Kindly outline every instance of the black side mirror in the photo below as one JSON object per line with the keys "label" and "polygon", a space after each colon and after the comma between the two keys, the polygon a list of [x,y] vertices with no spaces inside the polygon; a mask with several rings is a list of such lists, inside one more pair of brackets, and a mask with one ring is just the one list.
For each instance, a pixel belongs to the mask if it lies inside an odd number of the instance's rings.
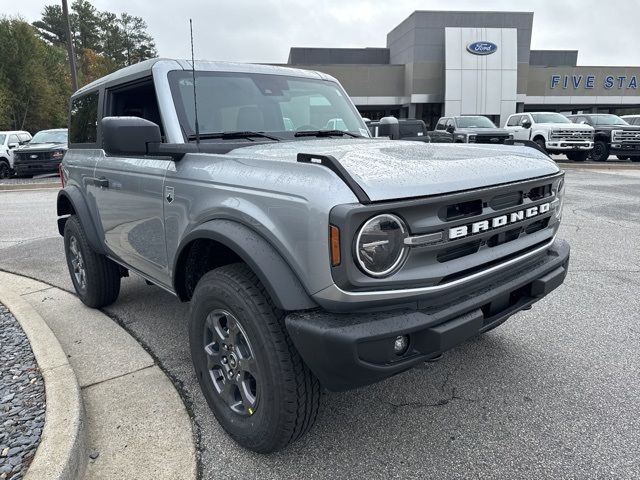
{"label": "black side mirror", "polygon": [[446,128],[446,132],[453,134],[455,131],[455,127],[452,125],[448,125]]}
{"label": "black side mirror", "polygon": [[19,143],[12,142],[14,143],[9,143],[8,146],[9,149],[14,149],[18,147],[19,145]]}
{"label": "black side mirror", "polygon": [[521,125],[524,129],[528,129],[531,128],[532,124],[530,120],[525,120]]}
{"label": "black side mirror", "polygon": [[153,122],[137,117],[106,117],[101,120],[102,130],[102,144],[103,148],[108,155],[148,155],[148,143],[161,143],[161,135],[159,126]]}

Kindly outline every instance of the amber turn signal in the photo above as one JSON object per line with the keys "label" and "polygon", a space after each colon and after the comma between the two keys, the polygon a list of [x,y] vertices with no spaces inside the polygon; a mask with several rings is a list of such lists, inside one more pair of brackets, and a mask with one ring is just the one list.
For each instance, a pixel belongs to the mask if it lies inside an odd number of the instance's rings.
{"label": "amber turn signal", "polygon": [[340,231],[338,227],[330,225],[329,232],[331,263],[332,267],[338,266],[341,262],[340,239]]}

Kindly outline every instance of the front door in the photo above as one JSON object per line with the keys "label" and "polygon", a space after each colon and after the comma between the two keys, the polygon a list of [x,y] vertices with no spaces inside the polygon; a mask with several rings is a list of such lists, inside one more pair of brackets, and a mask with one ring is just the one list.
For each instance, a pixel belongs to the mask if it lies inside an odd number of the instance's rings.
{"label": "front door", "polygon": [[163,192],[165,175],[171,161],[162,159],[119,157],[111,157],[103,154],[96,163],[93,190],[98,214],[108,250],[118,259],[159,283],[170,287],[168,273],[164,226],[164,196]]}

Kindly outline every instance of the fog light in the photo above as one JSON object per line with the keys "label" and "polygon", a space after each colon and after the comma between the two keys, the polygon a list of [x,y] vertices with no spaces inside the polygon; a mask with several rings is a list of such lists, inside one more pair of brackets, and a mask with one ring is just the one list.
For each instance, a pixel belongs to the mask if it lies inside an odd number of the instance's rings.
{"label": "fog light", "polygon": [[396,337],[394,343],[394,353],[397,355],[403,355],[407,351],[409,343],[409,337],[405,335],[404,335]]}

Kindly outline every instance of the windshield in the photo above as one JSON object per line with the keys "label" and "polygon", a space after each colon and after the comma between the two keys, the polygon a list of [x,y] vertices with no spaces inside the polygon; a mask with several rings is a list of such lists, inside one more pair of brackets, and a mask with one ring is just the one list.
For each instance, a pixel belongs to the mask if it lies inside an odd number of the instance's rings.
{"label": "windshield", "polygon": [[600,115],[593,115],[592,117],[594,125],[628,125],[628,123],[623,119],[615,115],[609,114],[602,114]]}
{"label": "windshield", "polygon": [[460,117],[456,117],[456,120],[458,128],[496,128],[496,126],[487,118],[483,116],[464,116]]}
{"label": "windshield", "polygon": [[535,123],[573,123],[564,116],[558,113],[530,113]]}
{"label": "windshield", "polygon": [[68,132],[66,131],[41,131],[35,134],[34,138],[28,143],[31,145],[35,144],[58,143],[67,143],[68,136]]}
{"label": "windshield", "polygon": [[[360,136],[370,136],[361,118],[344,92],[335,82],[275,75],[219,72],[196,72],[198,120],[200,134],[209,134],[225,132],[261,132],[268,133],[275,137],[293,139],[293,132],[310,131],[345,131]],[[175,71],[168,74],[175,106],[186,137],[191,138],[195,132],[192,72]],[[206,141],[224,141],[223,137]]]}

